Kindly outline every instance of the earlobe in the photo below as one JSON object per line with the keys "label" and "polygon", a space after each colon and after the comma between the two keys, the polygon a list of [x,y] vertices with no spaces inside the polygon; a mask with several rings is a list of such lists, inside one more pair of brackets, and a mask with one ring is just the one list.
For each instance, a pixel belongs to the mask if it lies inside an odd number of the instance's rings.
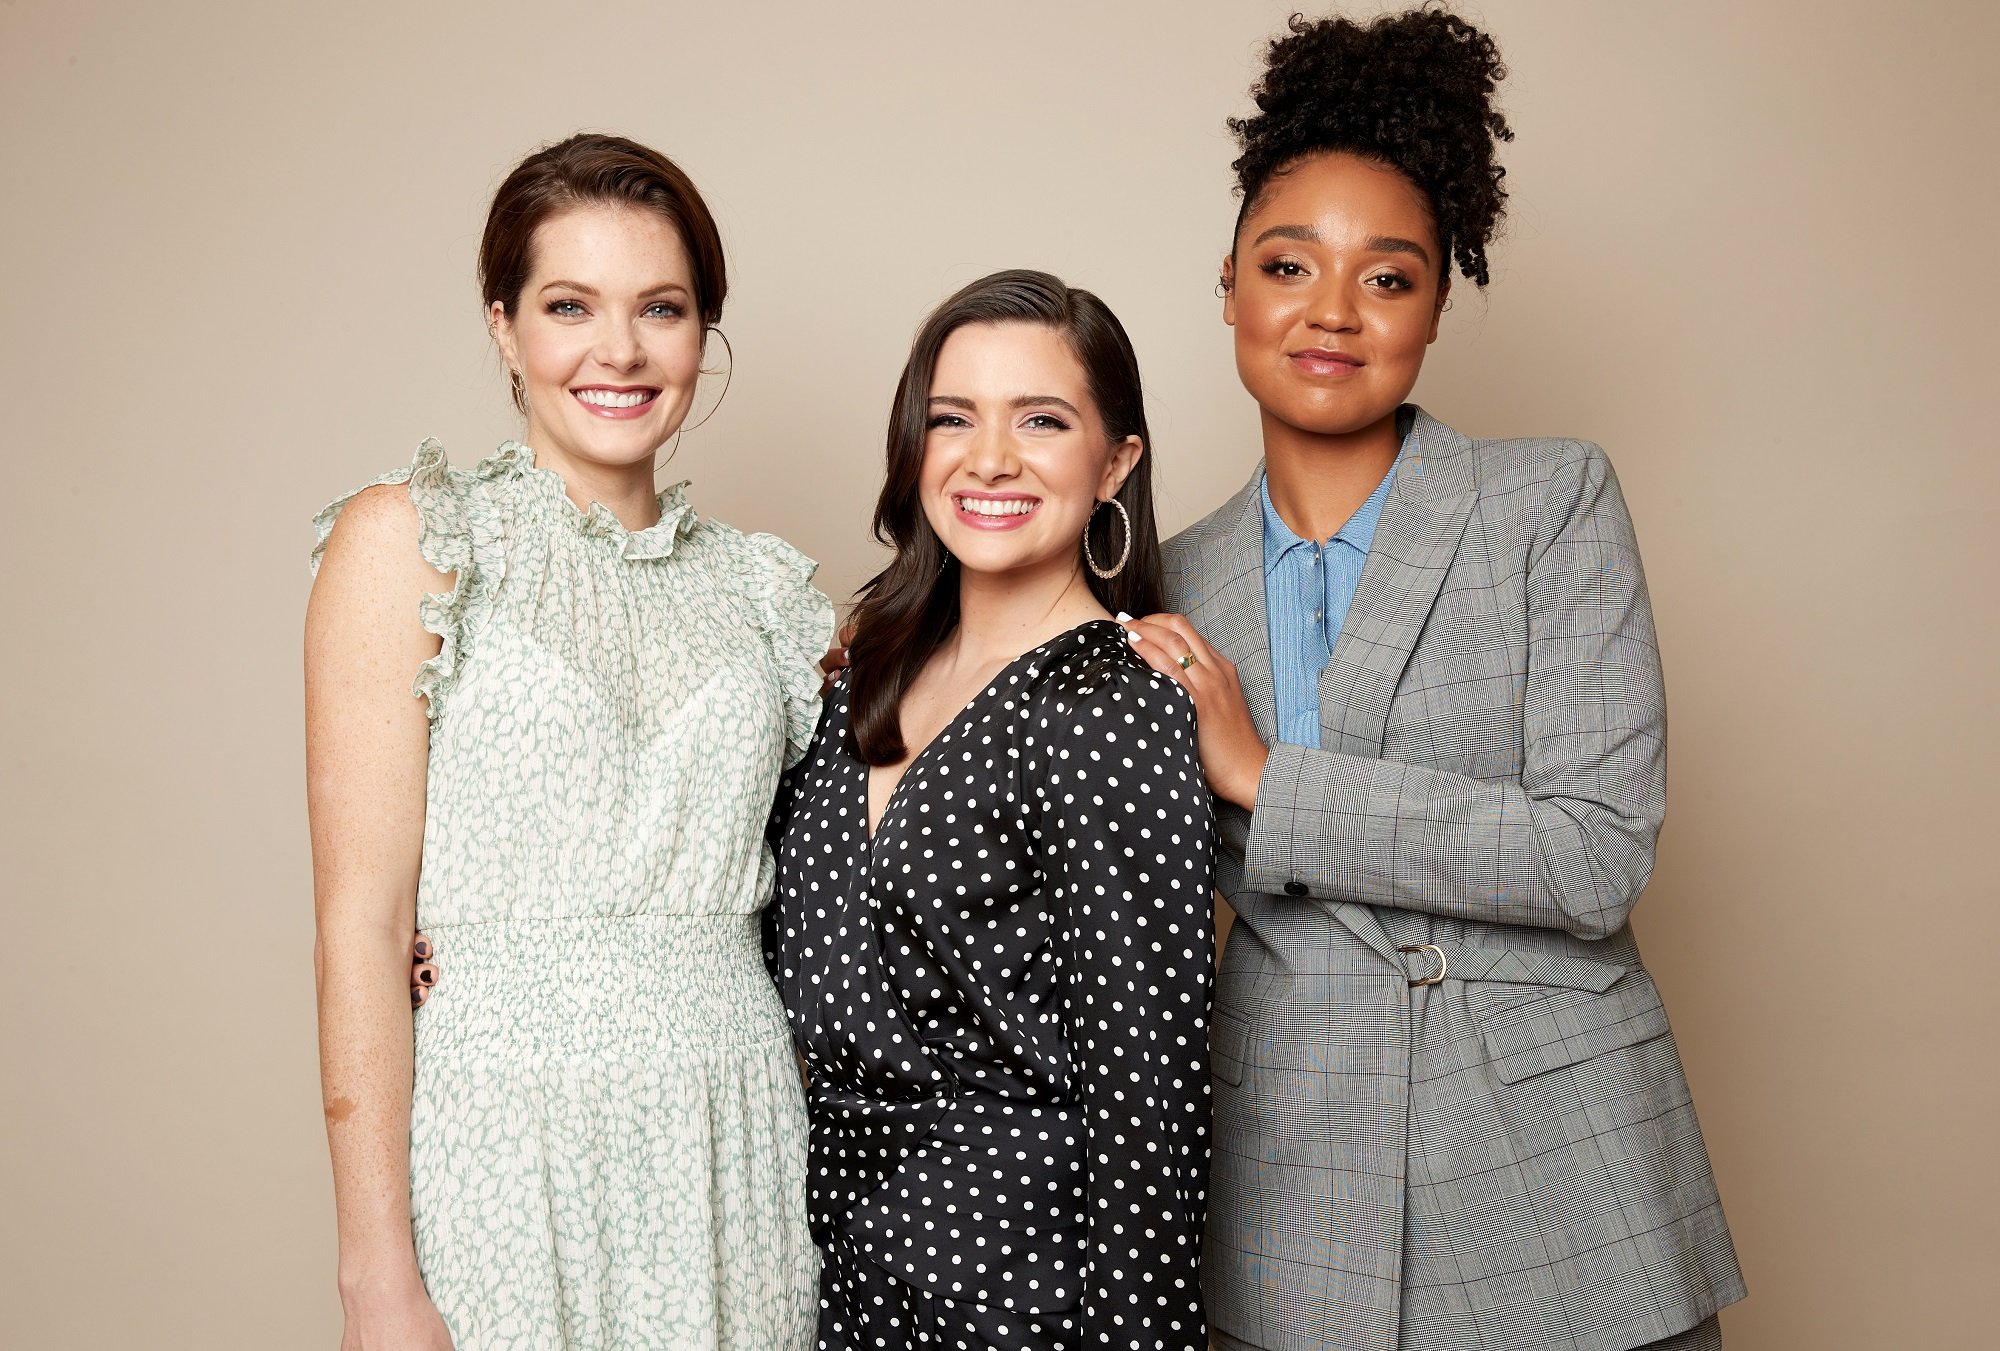
{"label": "earlobe", "polygon": [[1234,257],[1232,252],[1223,259],[1219,284],[1219,291],[1223,300],[1222,318],[1225,325],[1233,327],[1236,323],[1235,294]]}
{"label": "earlobe", "polygon": [[496,301],[489,306],[488,330],[505,363],[510,367],[518,367],[514,345],[513,325],[500,302]]}

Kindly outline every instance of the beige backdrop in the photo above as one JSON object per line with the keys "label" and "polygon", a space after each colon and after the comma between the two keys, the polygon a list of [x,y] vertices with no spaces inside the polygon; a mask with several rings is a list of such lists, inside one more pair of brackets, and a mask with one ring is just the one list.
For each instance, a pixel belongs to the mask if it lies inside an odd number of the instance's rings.
{"label": "beige backdrop", "polygon": [[[298,653],[312,510],[436,434],[466,462],[512,429],[471,277],[486,196],[520,153],[580,127],[621,130],[677,155],[715,203],[731,254],[735,389],[672,466],[709,513],[795,540],[844,596],[875,563],[864,533],[890,389],[918,315],[956,284],[1001,265],[1039,265],[1101,292],[1133,331],[1151,389],[1166,527],[1185,526],[1245,479],[1257,439],[1211,288],[1232,215],[1225,115],[1237,111],[1284,3],[906,4],[137,3],[0,0],[0,379],[4,379],[4,952],[5,1044],[0,1343],[21,1348],[333,1347],[333,1231],[315,1076]],[[1479,9],[1510,59],[1512,221],[1489,294],[1454,306],[1417,397],[1470,433],[1587,436],[1611,449],[1642,532],[1672,694],[1673,811],[1638,926],[1669,1002],[1753,1295],[1724,1320],[1732,1347],[1871,1351],[1984,1343],[2000,1246],[1996,1223],[1994,958],[2000,483],[1990,419],[1996,317],[1993,5],[1488,3]]]}

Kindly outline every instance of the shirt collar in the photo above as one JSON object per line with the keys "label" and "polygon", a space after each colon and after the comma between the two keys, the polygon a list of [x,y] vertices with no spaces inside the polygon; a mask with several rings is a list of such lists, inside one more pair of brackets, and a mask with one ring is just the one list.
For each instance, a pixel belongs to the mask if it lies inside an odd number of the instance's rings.
{"label": "shirt collar", "polygon": [[[1410,450],[1415,434],[1414,426],[1404,438],[1396,459],[1373,492],[1328,543],[1342,543],[1365,555],[1369,551],[1397,469]],[[1296,548],[1313,548],[1312,543],[1299,536],[1285,523],[1272,502],[1266,474],[1259,474],[1259,489],[1264,525],[1264,567],[1267,574],[1277,566],[1284,556]]]}

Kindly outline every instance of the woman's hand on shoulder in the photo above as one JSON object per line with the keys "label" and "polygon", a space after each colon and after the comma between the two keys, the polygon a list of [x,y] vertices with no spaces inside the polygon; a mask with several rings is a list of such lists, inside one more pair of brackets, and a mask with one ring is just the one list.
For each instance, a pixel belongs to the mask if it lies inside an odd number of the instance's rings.
{"label": "woman's hand on shoulder", "polygon": [[848,624],[840,627],[833,642],[821,660],[822,682],[821,695],[825,695],[849,664],[848,647],[854,636],[854,625]]}
{"label": "woman's hand on shoulder", "polygon": [[342,1289],[343,1329],[339,1351],[454,1351],[450,1332],[419,1280],[414,1278],[385,1288],[356,1287]]}
{"label": "woman's hand on shoulder", "polygon": [[1257,788],[1269,752],[1256,730],[1233,663],[1211,646],[1184,616],[1162,612],[1138,620],[1122,613],[1118,616],[1136,652],[1149,666],[1179,683],[1195,700],[1202,769],[1215,796],[1248,810],[1254,809]]}

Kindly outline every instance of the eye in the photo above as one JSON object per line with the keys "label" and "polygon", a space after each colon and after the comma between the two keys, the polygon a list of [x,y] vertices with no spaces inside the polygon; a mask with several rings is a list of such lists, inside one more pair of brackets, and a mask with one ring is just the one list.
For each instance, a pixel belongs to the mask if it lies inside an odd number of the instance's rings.
{"label": "eye", "polygon": [[676,319],[682,317],[686,312],[678,303],[667,301],[656,301],[647,307],[645,313],[647,317],[663,319]]}
{"label": "eye", "polygon": [[581,302],[574,299],[565,298],[551,301],[545,307],[547,313],[561,317],[580,317],[586,312]]}
{"label": "eye", "polygon": [[1365,284],[1371,288],[1392,291],[1407,291],[1414,288],[1414,281],[1400,273],[1388,272],[1371,277]]}
{"label": "eye", "polygon": [[926,424],[927,428],[934,429],[945,427],[960,427],[968,425],[966,421],[961,415],[954,413],[938,413],[930,416]]}
{"label": "eye", "polygon": [[1044,412],[1033,414],[1026,419],[1023,425],[1036,430],[1065,431],[1069,430],[1069,424],[1056,415]]}
{"label": "eye", "polygon": [[1300,277],[1306,275],[1305,267],[1296,259],[1289,257],[1279,257],[1259,264],[1259,270],[1270,276],[1286,278]]}

